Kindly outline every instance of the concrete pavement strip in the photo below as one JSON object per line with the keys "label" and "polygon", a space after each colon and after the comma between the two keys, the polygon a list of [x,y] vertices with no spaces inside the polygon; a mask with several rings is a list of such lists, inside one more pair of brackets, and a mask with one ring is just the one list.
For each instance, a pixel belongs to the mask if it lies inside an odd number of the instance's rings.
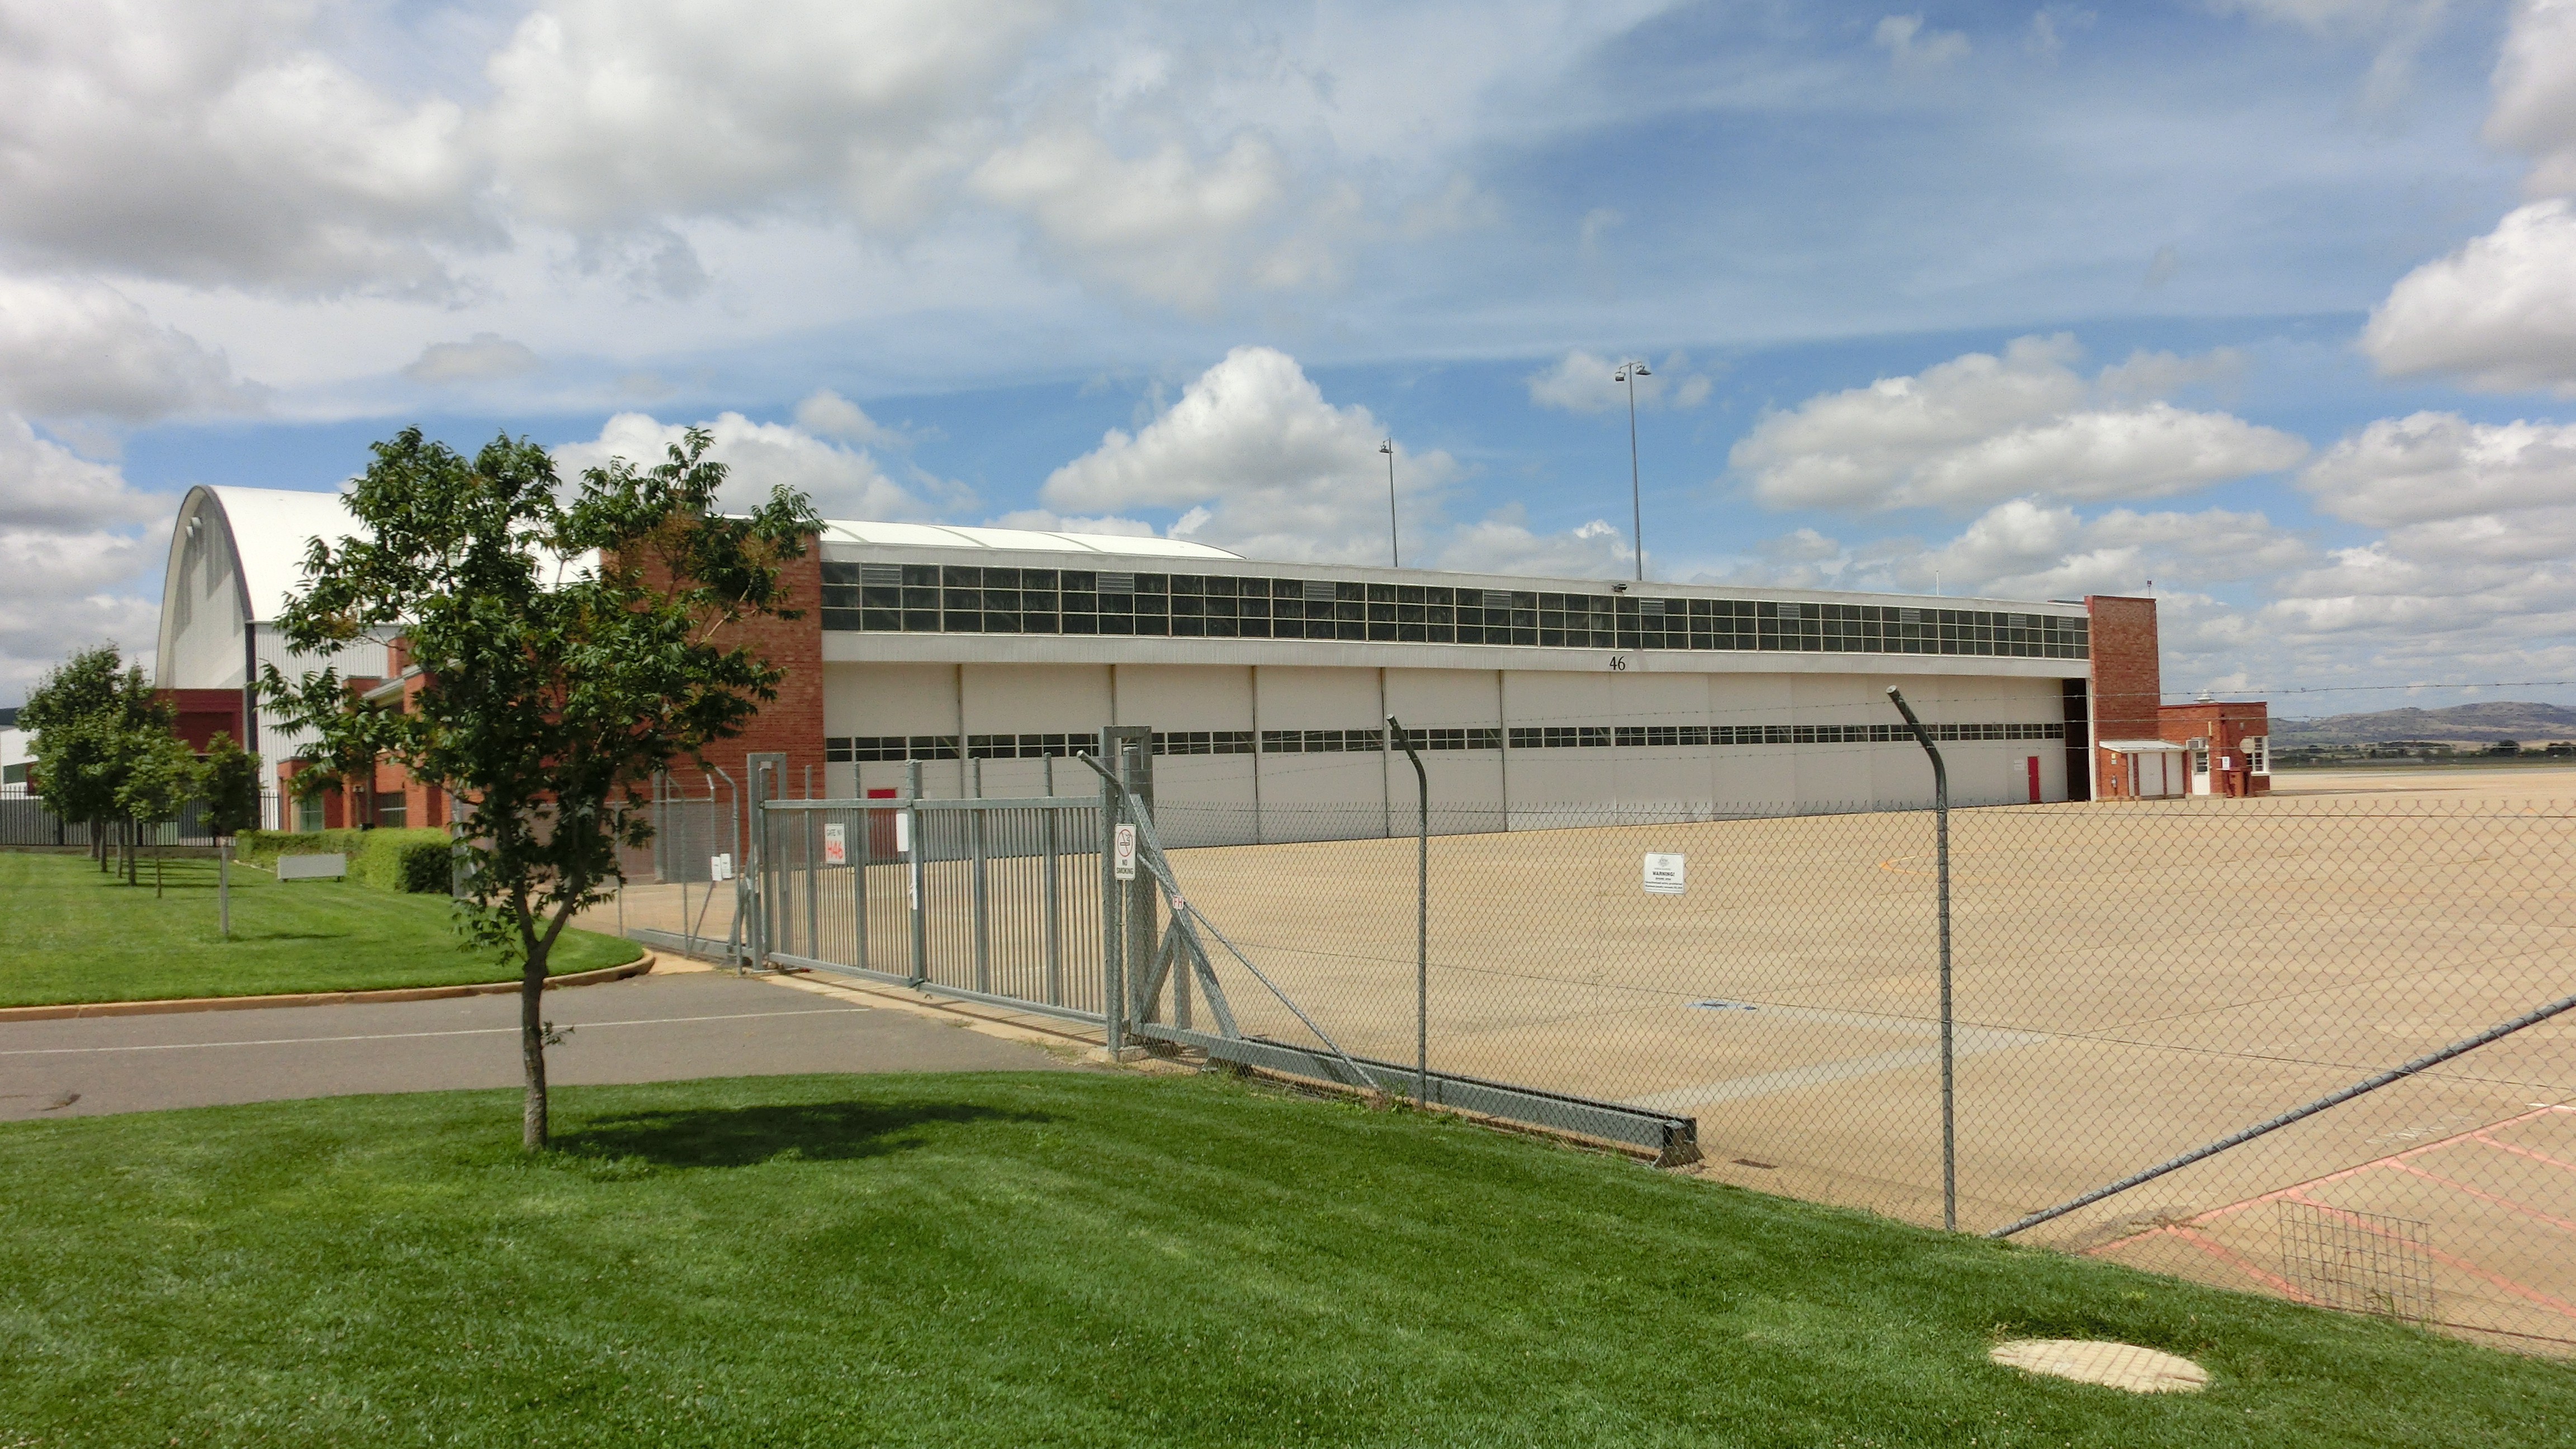
{"label": "concrete pavement strip", "polygon": [[[369,1093],[518,1085],[517,1001],[500,995],[191,1014],[0,1022],[0,1120]],[[637,977],[547,999],[548,1017],[573,1035],[549,1052],[550,1081],[566,1085],[825,1072],[1072,1069],[1073,1040],[827,986],[783,996],[774,980],[692,971]]]}

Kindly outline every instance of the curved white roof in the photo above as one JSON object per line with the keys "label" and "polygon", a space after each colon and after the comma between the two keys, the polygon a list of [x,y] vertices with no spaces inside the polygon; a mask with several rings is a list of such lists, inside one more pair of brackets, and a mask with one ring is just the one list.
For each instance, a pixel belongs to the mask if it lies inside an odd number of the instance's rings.
{"label": "curved white roof", "polygon": [[1239,560],[1242,556],[1210,545],[1150,536],[1108,535],[963,526],[856,521],[828,521],[821,536],[823,542],[898,546],[1079,553],[1138,557],[1193,558]]}
{"label": "curved white roof", "polygon": [[335,544],[340,538],[363,531],[346,507],[341,493],[218,486],[203,489],[214,496],[232,538],[252,620],[264,622],[276,619],[288,599],[305,585],[301,567],[310,541],[318,536]]}
{"label": "curved white roof", "polygon": [[[305,585],[301,569],[310,540],[319,537],[334,542],[361,529],[339,492],[203,486],[221,514],[235,548],[250,619],[265,622],[275,619],[288,599]],[[822,542],[1172,558],[1238,559],[1242,556],[1208,545],[1164,538],[924,524],[827,520],[821,535]]]}

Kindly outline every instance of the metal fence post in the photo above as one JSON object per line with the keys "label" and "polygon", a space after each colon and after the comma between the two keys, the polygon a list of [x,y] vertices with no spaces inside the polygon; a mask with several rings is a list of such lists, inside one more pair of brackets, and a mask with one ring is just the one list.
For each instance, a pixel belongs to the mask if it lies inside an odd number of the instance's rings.
{"label": "metal fence post", "polygon": [[[1063,1005],[1063,976],[1059,858],[1061,846],[1058,811],[1052,808],[1042,811],[1043,856],[1042,881],[1044,914],[1043,943],[1046,1001],[1050,1004]],[[1042,772],[1045,794],[1052,800],[1055,794],[1053,756],[1042,759]]]}
{"label": "metal fence post", "polygon": [[[1104,768],[1100,788],[1097,849],[1101,890],[1099,914],[1102,933],[1102,1003],[1105,1049],[1113,1061],[1123,1049],[1126,1021],[1123,946],[1122,894],[1114,873],[1113,840],[1120,813],[1118,793],[1109,771]],[[1106,732],[1102,744],[1104,765],[1108,763]]]}
{"label": "metal fence post", "polygon": [[[1149,985],[1157,955],[1159,914],[1155,887],[1148,872],[1139,869],[1134,880],[1125,883],[1123,913],[1125,929],[1125,974],[1131,998],[1128,1007],[1134,1020],[1153,1022],[1158,1014],[1155,1002],[1131,999]],[[1150,819],[1153,811],[1151,733],[1146,726],[1113,726],[1104,734],[1117,742],[1117,767],[1133,807],[1142,818]]]}
{"label": "metal fence post", "polygon": [[901,819],[905,833],[906,875],[908,890],[911,957],[911,984],[917,988],[927,981],[928,973],[928,945],[926,929],[923,818],[916,804],[921,797],[922,773],[920,762],[916,760],[907,764],[907,797]]}
{"label": "metal fence post", "polygon": [[[988,884],[987,811],[980,807],[968,812],[972,860],[972,911],[976,990],[988,992],[992,990],[990,958],[990,901]],[[981,759],[971,762],[973,797],[980,800],[983,796]]]}
{"label": "metal fence post", "polygon": [[1417,1105],[1428,1105],[1427,1033],[1427,773],[1415,747],[1394,715],[1385,717],[1390,740],[1402,748],[1417,775],[1418,796],[1417,849]]}
{"label": "metal fence post", "polygon": [[749,853],[737,875],[749,887],[743,893],[750,906],[750,917],[744,924],[752,969],[768,970],[768,958],[774,947],[779,885],[772,843],[768,803],[779,794],[786,757],[783,752],[761,752],[747,755],[746,764],[751,787],[748,805]]}
{"label": "metal fence post", "polygon": [[1948,819],[1949,792],[1944,761],[1930,734],[1894,685],[1885,691],[1932,762],[1935,783],[1936,861],[1938,916],[1940,1047],[1944,1228],[1956,1231],[1956,1192],[1954,1074],[1955,1067],[1952,980],[1950,862]]}

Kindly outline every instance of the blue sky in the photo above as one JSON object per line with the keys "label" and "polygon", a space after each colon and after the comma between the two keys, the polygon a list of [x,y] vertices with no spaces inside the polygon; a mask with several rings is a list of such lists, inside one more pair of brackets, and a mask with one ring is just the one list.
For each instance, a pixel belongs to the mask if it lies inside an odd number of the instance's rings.
{"label": "blue sky", "polygon": [[[2269,692],[2290,715],[2495,696],[2449,686],[2576,679],[2576,215],[2576,4],[2384,0],[2185,0],[2124,6],[1525,3],[1207,7],[951,0],[944,4],[286,4],[239,16],[153,0],[120,17],[0,0],[0,470],[0,702],[71,646],[104,636],[145,651],[175,494],[194,481],[328,489],[363,463],[365,444],[413,421],[459,443],[524,432],[577,468],[708,423],[745,487],[806,487],[830,513],[1173,531],[1272,557],[1383,561],[1385,435],[1399,444],[1408,563],[1581,574],[1628,571],[1627,419],[1608,372],[1632,355],[1654,368],[1638,426],[1649,573],[1673,579],[2052,597],[2153,588],[2166,605],[2169,685]],[[2576,701],[2576,684],[2528,684],[2502,694]]]}

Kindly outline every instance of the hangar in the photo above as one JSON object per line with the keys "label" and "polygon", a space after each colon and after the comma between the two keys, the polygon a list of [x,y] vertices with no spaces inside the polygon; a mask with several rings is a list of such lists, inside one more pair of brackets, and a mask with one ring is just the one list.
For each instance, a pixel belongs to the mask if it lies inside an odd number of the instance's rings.
{"label": "hangar", "polygon": [[[919,788],[931,795],[1087,793],[1088,772],[1052,767],[1113,723],[1155,732],[1159,803],[1198,813],[1226,838],[1282,840],[1346,833],[1411,804],[1411,772],[1383,720],[1396,715],[1422,748],[1445,829],[1511,829],[1609,817],[1882,807],[1927,803],[1930,776],[1883,695],[1897,684],[1941,736],[1960,803],[2059,801],[2134,789],[2133,755],[2094,748],[2161,736],[2154,600],[2021,601],[1524,577],[1254,560],[1188,540],[877,522],[832,522],[794,573],[802,618],[762,622],[763,645],[790,677],[738,746],[786,755],[789,790],[845,798]],[[199,486],[183,500],[171,544],[156,677],[186,705],[198,731],[227,727],[284,769],[300,744],[267,718],[249,686],[265,662],[295,672],[271,621],[296,587],[306,540],[350,530],[337,494]],[[373,823],[440,824],[444,802],[396,777],[382,780]],[[334,660],[345,674],[398,688],[402,671],[369,645]]]}

